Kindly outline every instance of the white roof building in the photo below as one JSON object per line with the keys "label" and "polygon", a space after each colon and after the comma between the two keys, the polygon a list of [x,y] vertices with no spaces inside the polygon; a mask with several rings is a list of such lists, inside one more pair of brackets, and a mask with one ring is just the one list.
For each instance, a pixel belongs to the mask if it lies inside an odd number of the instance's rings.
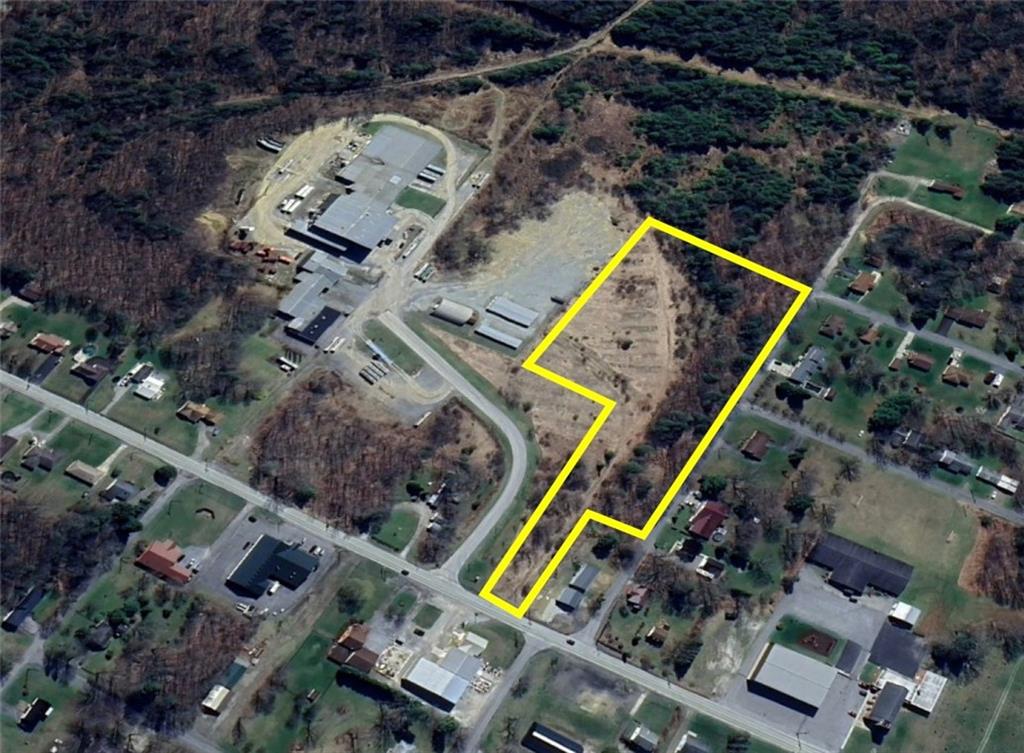
{"label": "white roof building", "polygon": [[892,607],[889,612],[889,617],[890,621],[913,628],[920,619],[922,613],[920,609],[904,602],[898,601]]}
{"label": "white roof building", "polygon": [[778,694],[786,696],[815,709],[821,706],[837,675],[837,669],[822,662],[779,644],[767,644],[748,678],[748,683],[762,686]]}
{"label": "white roof building", "polygon": [[158,399],[162,394],[166,385],[166,378],[156,373],[152,373],[143,380],[134,391],[135,395],[143,399],[148,400]]}

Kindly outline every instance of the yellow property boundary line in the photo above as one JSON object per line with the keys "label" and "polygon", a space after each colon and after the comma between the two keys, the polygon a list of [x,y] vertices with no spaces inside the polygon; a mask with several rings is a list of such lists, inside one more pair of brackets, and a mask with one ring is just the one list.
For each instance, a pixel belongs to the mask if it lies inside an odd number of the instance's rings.
{"label": "yellow property boundary line", "polygon": [[[481,597],[517,617],[523,617],[589,523],[593,521],[643,540],[649,536],[735,407],[811,292],[811,288],[782,274],[648,216],[525,360],[521,367],[592,401],[601,407],[600,412],[492,573],[480,592]],[[545,512],[616,406],[615,401],[537,364],[539,360],[558,337],[645,234],[652,228],[790,288],[798,294],[733,391],[705,434],[644,525],[638,528],[587,508],[521,602],[516,605],[496,595],[493,590]]]}

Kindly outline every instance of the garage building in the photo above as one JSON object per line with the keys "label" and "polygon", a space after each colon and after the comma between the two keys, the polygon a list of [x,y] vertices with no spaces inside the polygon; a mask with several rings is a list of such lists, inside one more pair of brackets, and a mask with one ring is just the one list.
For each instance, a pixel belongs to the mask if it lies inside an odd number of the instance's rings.
{"label": "garage building", "polygon": [[751,691],[764,695],[812,716],[823,703],[837,675],[835,668],[782,645],[770,643],[766,645],[748,677],[748,686]]}

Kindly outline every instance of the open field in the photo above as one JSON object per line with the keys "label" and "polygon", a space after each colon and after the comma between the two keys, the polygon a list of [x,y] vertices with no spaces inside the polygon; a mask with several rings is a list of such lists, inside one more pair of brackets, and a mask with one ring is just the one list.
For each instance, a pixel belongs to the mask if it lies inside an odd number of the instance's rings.
{"label": "open field", "polygon": [[367,337],[371,340],[387,354],[402,371],[411,376],[415,375],[422,369],[424,365],[420,358],[399,338],[377,320],[368,320],[364,326],[364,331]]}
{"label": "open field", "polygon": [[100,466],[120,445],[115,439],[77,423],[73,422],[64,428],[49,444],[52,449],[65,453],[68,458],[80,460],[85,463],[95,466]]}
{"label": "open field", "polygon": [[22,700],[29,704],[38,696],[52,703],[54,710],[50,717],[40,724],[32,734],[27,734],[17,727],[16,720],[5,715],[0,723],[0,747],[7,753],[48,753],[55,738],[67,737],[70,726],[75,717],[75,708],[80,699],[80,693],[73,688],[53,681],[37,668],[29,667],[18,678],[12,678],[5,688],[2,696],[4,704],[14,709]]}
{"label": "open field", "polygon": [[[927,719],[905,710],[900,715],[880,750],[946,753],[1008,753],[1019,749],[1021,724],[1024,720],[1024,672],[1018,671],[1013,683],[1009,685],[1014,666],[1006,664],[999,652],[991,651],[986,658],[984,669],[979,677],[967,684],[948,682],[935,712]],[[857,729],[843,753],[870,753],[875,750],[868,733],[862,729]],[[1010,691],[993,728],[986,746],[980,745],[988,725],[993,721],[997,705],[1008,686]]]}
{"label": "open field", "polygon": [[948,195],[938,194],[921,187],[914,190],[910,197],[912,201],[942,212],[991,228],[996,220],[1005,215],[1005,207],[981,191],[980,186],[987,165],[994,158],[996,146],[1000,140],[998,134],[991,130],[962,120],[957,120],[948,141],[940,137],[932,126],[924,135],[915,129],[897,151],[888,169],[895,173],[931,178],[963,186],[966,196],[958,201]]}
{"label": "open field", "polygon": [[443,208],[446,202],[444,199],[408,186],[396,198],[395,203],[400,206],[411,209],[420,211],[434,218]]}
{"label": "open field", "polygon": [[0,432],[4,432],[29,420],[41,410],[41,406],[18,393],[10,392],[3,392],[0,398]]}
{"label": "open field", "polygon": [[201,481],[193,481],[177,492],[167,503],[163,511],[151,521],[145,532],[147,540],[154,541],[170,538],[181,547],[190,546],[207,546],[212,544],[231,521],[245,507],[242,500],[218,488]]}

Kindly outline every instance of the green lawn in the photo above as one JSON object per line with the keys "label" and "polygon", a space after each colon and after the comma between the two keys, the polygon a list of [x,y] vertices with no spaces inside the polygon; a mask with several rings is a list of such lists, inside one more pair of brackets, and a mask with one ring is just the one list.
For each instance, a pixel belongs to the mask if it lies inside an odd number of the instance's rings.
{"label": "green lawn", "polygon": [[511,665],[523,647],[524,641],[522,634],[513,628],[502,623],[491,621],[485,621],[469,625],[466,629],[488,640],[488,645],[482,655],[486,662],[498,667],[505,668]]}
{"label": "green lawn", "polygon": [[[379,717],[379,703],[375,695],[381,692],[400,701],[406,698],[395,691],[373,689],[370,693],[360,692],[359,686],[346,681],[349,675],[338,671],[338,667],[325,659],[329,648],[343,628],[352,622],[367,622],[394,594],[394,574],[364,560],[350,567],[344,582],[345,598],[331,601],[298,649],[276,674],[281,680],[280,689],[273,691],[268,711],[243,720],[241,740],[233,744],[224,743],[225,750],[249,751],[254,743],[263,753],[288,753],[305,738],[307,727],[316,740],[326,741],[340,739],[348,732],[354,732],[360,742],[359,750],[369,753],[381,753],[391,747],[393,740],[380,738],[372,728]],[[429,714],[416,714],[411,726],[417,751],[427,753],[430,749],[429,721]],[[321,694],[312,705],[305,699],[311,689]]]}
{"label": "green lawn", "polygon": [[50,717],[41,723],[32,734],[27,734],[18,728],[15,720],[4,715],[0,729],[0,748],[6,753],[20,752],[29,753],[43,753],[48,751],[57,737],[67,738],[69,726],[73,719],[80,695],[75,689],[51,680],[40,669],[29,667],[18,677],[12,678],[3,691],[3,702],[15,709],[21,700],[29,703],[38,696],[52,703],[54,710]]}
{"label": "green lawn", "polygon": [[[983,735],[994,716],[999,699],[1010,682],[1014,666],[1005,664],[999,654],[991,651],[986,658],[984,669],[979,677],[967,684],[948,682],[935,712],[927,719],[905,710],[901,712],[879,751],[912,751],[952,753],[1008,753],[1019,750],[1021,724],[1024,724],[1024,670],[1018,670],[1007,700],[993,726],[991,738],[983,749],[979,746]],[[872,753],[875,749],[866,730],[856,729],[843,753]]]}
{"label": "green lawn", "polygon": [[368,320],[364,326],[364,332],[367,338],[373,341],[375,345],[385,352],[401,370],[410,375],[415,375],[422,369],[424,365],[421,359],[399,338],[377,320]]}
{"label": "green lawn", "polygon": [[955,126],[948,142],[939,137],[933,128],[923,135],[914,130],[897,152],[888,168],[891,172],[930,178],[960,185],[965,189],[965,197],[959,201],[947,195],[934,193],[926,188],[917,188],[910,197],[915,203],[991,228],[996,220],[1005,215],[1005,207],[981,191],[980,184],[987,165],[993,158],[1000,138],[993,130],[977,126],[967,120],[954,120]]}
{"label": "green lawn", "polygon": [[508,749],[522,739],[533,722],[547,725],[588,746],[589,750],[602,751],[616,740],[628,719],[628,711],[637,696],[635,688],[628,686],[613,687],[610,676],[579,665],[551,650],[535,656],[519,682],[527,691],[521,694],[510,694],[495,715],[481,745],[482,750],[491,753]]}
{"label": "green lawn", "polygon": [[436,216],[446,204],[445,200],[441,198],[419,190],[412,187],[407,187],[400,192],[395,201],[399,206],[424,212],[432,217]]}
{"label": "green lawn", "polygon": [[874,188],[877,193],[882,196],[887,196],[905,198],[910,195],[912,189],[911,185],[902,180],[888,176],[880,176],[875,181]]}
{"label": "green lawn", "polygon": [[659,735],[663,734],[668,727],[678,707],[666,699],[656,696],[648,696],[635,715],[635,719]]}
{"label": "green lawn", "polygon": [[41,406],[28,398],[13,392],[5,392],[0,400],[0,432],[4,432],[29,420],[41,410]]}
{"label": "green lawn", "polygon": [[169,500],[164,509],[150,523],[145,532],[147,540],[154,541],[171,538],[180,546],[198,545],[207,546],[213,543],[244,506],[243,500],[223,490],[198,480],[180,490]]}
{"label": "green lawn", "polygon": [[[698,715],[689,726],[689,732],[710,746],[713,753],[727,753],[729,740],[733,737],[744,736],[742,733],[708,717]],[[749,753],[783,753],[780,749],[751,737],[749,747],[744,749]]]}
{"label": "green lawn", "polygon": [[176,381],[168,375],[168,386],[160,399],[148,401],[129,393],[123,396],[107,414],[109,418],[136,430],[184,454],[190,455],[195,449],[199,430],[197,426],[182,420],[176,416],[176,411],[184,401],[177,388]]}
{"label": "green lawn", "polygon": [[435,624],[442,614],[442,610],[431,604],[424,604],[417,612],[412,621],[419,627],[425,630],[430,629]]}
{"label": "green lawn", "polygon": [[79,460],[90,465],[97,466],[103,463],[119,446],[119,442],[105,434],[87,428],[81,424],[73,422],[60,431],[58,435],[50,442],[50,448],[65,453],[65,460]]}
{"label": "green lawn", "polygon": [[[800,621],[790,616],[785,616],[778,622],[775,632],[771,634],[769,641],[794,650],[833,666],[840,656],[846,643],[844,639],[818,627]],[[801,644],[802,640],[811,633],[815,633],[831,638],[835,642],[830,652],[826,655],[813,651]]]}
{"label": "green lawn", "polygon": [[419,519],[418,515],[413,511],[393,508],[387,520],[379,530],[372,535],[373,540],[382,545],[395,551],[402,551],[411,541],[416,532]]}

